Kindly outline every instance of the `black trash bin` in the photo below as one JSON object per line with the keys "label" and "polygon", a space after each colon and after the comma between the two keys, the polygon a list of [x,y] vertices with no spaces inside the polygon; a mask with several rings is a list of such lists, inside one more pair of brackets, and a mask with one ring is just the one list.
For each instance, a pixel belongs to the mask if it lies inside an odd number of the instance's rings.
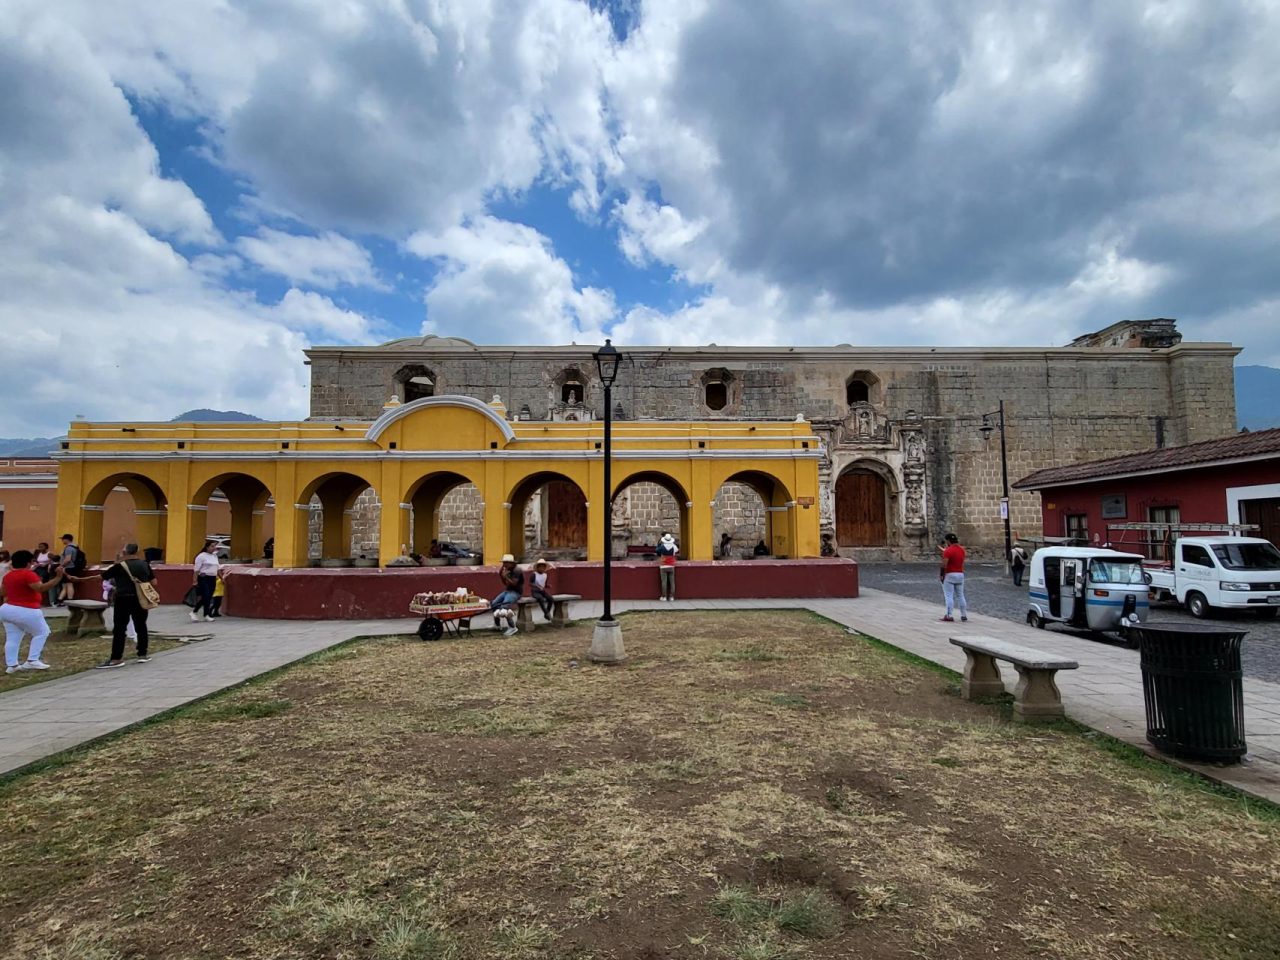
{"label": "black trash bin", "polygon": [[1147,727],[1147,739],[1159,750],[1181,758],[1224,763],[1239,762],[1246,752],[1240,643],[1247,632],[1189,623],[1157,622],[1133,626],[1128,630],[1139,642]]}

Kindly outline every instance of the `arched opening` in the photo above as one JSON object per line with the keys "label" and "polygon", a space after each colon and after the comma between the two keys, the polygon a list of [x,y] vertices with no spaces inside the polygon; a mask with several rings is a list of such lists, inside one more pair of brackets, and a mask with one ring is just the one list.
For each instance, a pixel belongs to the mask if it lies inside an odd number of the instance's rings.
{"label": "arched opening", "polygon": [[336,563],[348,562],[358,558],[376,558],[381,506],[369,482],[360,476],[344,473],[330,473],[318,478],[304,488],[297,505],[298,509],[307,511],[307,522],[296,524],[295,556],[317,563],[328,561]]}
{"label": "arched opening", "polygon": [[745,483],[733,481],[722,484],[717,491],[712,507],[715,557],[725,559],[752,556],[758,543],[762,541],[768,546],[770,542],[768,532],[769,506],[757,488]]}
{"label": "arched opening", "polygon": [[553,559],[584,559],[587,552],[588,524],[586,495],[580,486],[570,478],[554,472],[540,472],[521,481],[510,496],[508,544],[518,559],[537,559],[530,554],[548,555]]}
{"label": "arched opening", "polygon": [[226,544],[228,558],[247,561],[261,557],[267,539],[274,536],[274,506],[269,488],[258,478],[244,473],[229,473],[212,478],[201,485],[193,495],[188,512],[188,540],[193,553],[209,538],[217,538]]}
{"label": "arched opening", "polygon": [[428,475],[417,482],[409,494],[412,552],[426,558],[432,557],[432,540],[442,545],[436,555],[441,558],[481,553],[483,546],[484,505],[478,487],[467,477],[451,470]]}
{"label": "arched opening", "polygon": [[426,367],[420,364],[402,366],[394,376],[395,392],[406,404],[419,399],[435,396],[437,379],[436,375]]}
{"label": "arched opening", "polygon": [[[785,558],[793,554],[795,541],[794,520],[794,504],[787,488],[778,478],[760,471],[742,471],[725,478],[717,491],[717,507],[723,494],[726,498],[726,507],[731,492],[746,509],[758,509],[764,511],[759,535],[739,552],[754,553],[754,546],[763,539],[769,556]],[[713,528],[716,537],[713,547],[717,547],[725,526],[714,520],[717,510],[713,506]],[[738,535],[730,529],[731,536],[736,542]],[[752,500],[752,495],[758,503],[758,508]]]}
{"label": "arched opening", "polygon": [[880,380],[878,376],[869,370],[856,370],[846,379],[846,403],[850,406],[861,403],[879,403],[881,399],[880,394]]}
{"label": "arched opening", "polygon": [[736,406],[737,396],[737,387],[735,377],[725,368],[714,368],[704,372],[700,379],[701,396],[700,401],[707,412],[722,412],[731,406]]}
{"label": "arched opening", "polygon": [[888,545],[889,488],[885,480],[879,473],[864,467],[850,467],[838,477],[835,489],[836,544],[841,547],[879,547]]}
{"label": "arched opening", "polygon": [[586,395],[586,379],[578,368],[571,367],[564,369],[556,379],[558,403],[568,406],[581,406],[585,403]]}
{"label": "arched opening", "polygon": [[689,498],[680,483],[673,478],[655,471],[642,471],[629,476],[619,483],[615,489],[613,500],[613,530],[611,536],[614,556],[625,557],[629,546],[655,546],[663,534],[670,533],[677,538],[682,556],[688,556],[689,510]]}
{"label": "arched opening", "polygon": [[[113,560],[126,543],[136,543],[143,549],[164,549],[168,531],[168,499],[160,485],[150,478],[136,474],[116,474],[101,481],[90,491],[81,507],[81,527],[79,544],[90,563]],[[66,531],[57,531],[51,536],[56,536]]]}

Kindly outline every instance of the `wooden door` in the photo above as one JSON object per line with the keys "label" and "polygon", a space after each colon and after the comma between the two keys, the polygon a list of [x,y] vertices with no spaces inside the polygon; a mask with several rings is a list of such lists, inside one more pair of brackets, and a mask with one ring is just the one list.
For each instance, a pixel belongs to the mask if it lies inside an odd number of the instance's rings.
{"label": "wooden door", "polygon": [[1265,498],[1267,499],[1246,500],[1241,502],[1241,522],[1248,524],[1258,524],[1258,531],[1247,531],[1246,535],[1266,539],[1280,548],[1280,498]]}
{"label": "wooden door", "polygon": [[862,546],[887,546],[887,503],[885,483],[881,477],[868,471],[851,470],[841,475],[837,481],[835,502],[837,542],[841,547]]}
{"label": "wooden door", "polygon": [[575,484],[565,481],[551,481],[546,488],[548,528],[547,533],[547,546],[558,548],[581,548],[586,546],[587,536],[587,513],[585,497]]}

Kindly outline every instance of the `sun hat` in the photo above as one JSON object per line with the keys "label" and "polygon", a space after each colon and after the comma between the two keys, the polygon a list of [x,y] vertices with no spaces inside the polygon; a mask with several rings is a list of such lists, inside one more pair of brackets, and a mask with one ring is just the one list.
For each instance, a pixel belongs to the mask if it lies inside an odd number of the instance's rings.
{"label": "sun hat", "polygon": [[664,534],[661,540],[662,543],[670,545],[675,543],[675,539],[669,532],[668,534]]}
{"label": "sun hat", "polygon": [[548,561],[544,558],[540,558],[535,562],[535,566],[547,565]]}
{"label": "sun hat", "polygon": [[510,562],[514,563],[515,559],[513,555],[509,553],[502,555],[501,562]]}

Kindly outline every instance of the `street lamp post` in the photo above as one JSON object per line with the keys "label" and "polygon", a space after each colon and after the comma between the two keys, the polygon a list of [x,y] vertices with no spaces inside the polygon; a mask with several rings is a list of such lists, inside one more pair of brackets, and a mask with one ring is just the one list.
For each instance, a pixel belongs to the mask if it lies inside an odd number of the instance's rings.
{"label": "street lamp post", "polygon": [[603,534],[604,547],[603,568],[603,615],[595,625],[589,657],[593,662],[618,663],[625,659],[625,655],[620,625],[611,615],[611,569],[613,504],[611,470],[612,386],[616,379],[623,355],[606,339],[605,345],[593,355],[604,391],[603,484],[604,515]]}
{"label": "street lamp post", "polygon": [[[1004,552],[1006,575],[1010,572],[1012,549],[1007,454],[1004,403],[1001,399],[997,410],[984,414],[980,431],[986,441],[994,430],[999,429],[1000,445],[1002,488],[1002,506],[1001,510],[1003,518],[1005,548]],[[993,417],[996,422],[992,423]]]}

